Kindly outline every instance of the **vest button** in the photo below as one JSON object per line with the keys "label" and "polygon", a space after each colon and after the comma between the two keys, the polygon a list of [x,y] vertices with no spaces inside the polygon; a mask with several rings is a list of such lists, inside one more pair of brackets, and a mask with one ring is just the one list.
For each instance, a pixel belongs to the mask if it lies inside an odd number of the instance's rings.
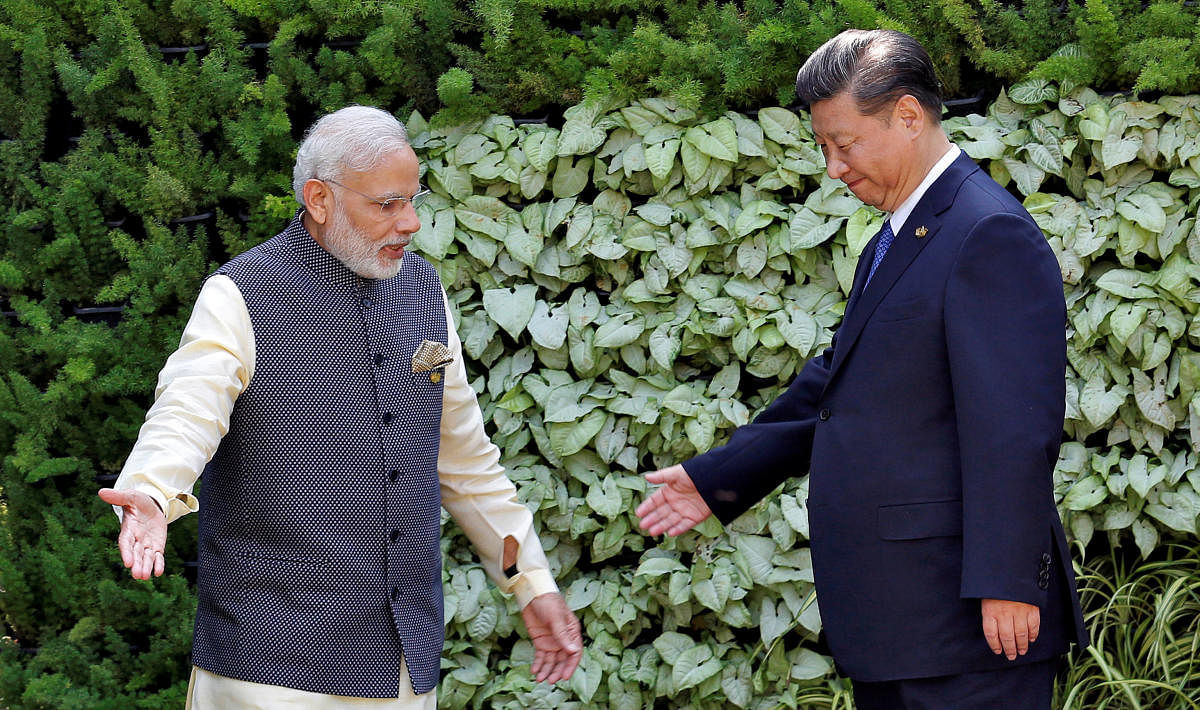
{"label": "vest button", "polygon": [[369,298],[364,297],[361,302],[362,308],[369,308],[373,306],[373,301]]}
{"label": "vest button", "polygon": [[399,587],[393,586],[391,590],[391,599],[394,601],[398,600],[400,594]]}
{"label": "vest button", "polygon": [[391,542],[395,543],[398,539],[400,535],[399,530],[393,529],[390,534],[390,538]]}
{"label": "vest button", "polygon": [[393,421],[394,415],[390,412],[385,412],[382,416],[382,420],[385,425],[389,424]]}
{"label": "vest button", "polygon": [[385,360],[385,356],[381,353],[377,353],[374,357],[374,365],[378,367],[382,365]]}
{"label": "vest button", "polygon": [[827,421],[831,416],[831,412],[828,408],[824,408],[819,411],[818,415],[819,421]]}
{"label": "vest button", "polygon": [[392,482],[396,482],[400,474],[400,471],[394,469],[389,472],[389,477]]}

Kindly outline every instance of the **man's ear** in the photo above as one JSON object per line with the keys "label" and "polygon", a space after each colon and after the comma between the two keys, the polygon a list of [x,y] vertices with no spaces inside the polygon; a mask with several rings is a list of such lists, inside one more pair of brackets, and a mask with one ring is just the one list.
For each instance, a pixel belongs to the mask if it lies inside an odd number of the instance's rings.
{"label": "man's ear", "polygon": [[925,109],[916,98],[909,94],[905,94],[898,99],[893,109],[893,120],[899,121],[909,132],[918,133],[923,131],[926,119],[926,113]]}
{"label": "man's ear", "polygon": [[314,178],[305,181],[302,191],[305,205],[305,211],[316,223],[324,225],[333,208],[332,199],[332,193],[326,183]]}

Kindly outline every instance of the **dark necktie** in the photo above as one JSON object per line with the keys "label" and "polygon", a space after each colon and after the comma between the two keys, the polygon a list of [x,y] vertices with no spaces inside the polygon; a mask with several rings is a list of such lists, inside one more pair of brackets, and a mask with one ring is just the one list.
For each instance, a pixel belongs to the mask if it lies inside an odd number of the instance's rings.
{"label": "dark necktie", "polygon": [[868,283],[883,259],[886,253],[892,244],[894,239],[894,234],[890,225],[890,220],[885,220],[884,224],[881,230],[867,279]]}

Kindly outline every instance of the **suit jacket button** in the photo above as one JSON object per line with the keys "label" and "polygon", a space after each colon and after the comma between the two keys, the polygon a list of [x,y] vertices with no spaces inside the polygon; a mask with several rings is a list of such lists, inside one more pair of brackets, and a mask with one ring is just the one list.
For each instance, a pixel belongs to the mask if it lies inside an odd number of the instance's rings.
{"label": "suit jacket button", "polygon": [[819,421],[827,421],[831,416],[831,412],[828,408],[824,408],[819,411],[818,415]]}
{"label": "suit jacket button", "polygon": [[1049,579],[1043,576],[1039,578],[1038,583],[1038,587],[1043,590],[1047,589],[1049,585]]}
{"label": "suit jacket button", "polygon": [[1043,553],[1041,560],[1043,564],[1048,566],[1051,563],[1052,559],[1051,555],[1048,553]]}

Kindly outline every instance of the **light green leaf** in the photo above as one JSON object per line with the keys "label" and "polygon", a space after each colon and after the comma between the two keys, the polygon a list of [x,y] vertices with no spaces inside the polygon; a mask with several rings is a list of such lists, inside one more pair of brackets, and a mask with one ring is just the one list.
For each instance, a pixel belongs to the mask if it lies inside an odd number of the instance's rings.
{"label": "light green leaf", "polygon": [[645,149],[645,155],[647,167],[653,176],[661,180],[666,179],[670,174],[673,167],[675,158],[680,146],[680,139],[672,138],[656,144],[646,144]]}
{"label": "light green leaf", "polygon": [[624,513],[621,494],[611,473],[603,479],[601,486],[592,486],[585,497],[586,502],[594,512],[607,519],[613,519]]}
{"label": "light green leaf", "polygon": [[484,307],[489,317],[514,338],[518,338],[532,317],[536,302],[537,285],[523,283],[512,290],[504,288],[485,290],[483,296]]}
{"label": "light green leaf", "polygon": [[745,566],[744,570],[750,579],[765,579],[774,568],[772,559],[777,549],[776,543],[770,538],[753,535],[738,535],[736,542],[735,560],[740,560]]}
{"label": "light green leaf", "polygon": [[807,648],[799,648],[793,657],[790,653],[789,657],[792,662],[790,677],[796,680],[811,680],[823,677],[832,672],[833,668],[830,659]]}
{"label": "light green leaf", "polygon": [[[695,640],[685,635],[671,630],[660,635],[653,643],[654,648],[665,664],[673,667],[680,658],[684,652],[696,646]],[[641,566],[639,566],[639,572],[635,572],[635,576],[640,574]],[[679,568],[683,569],[682,563]],[[684,577],[686,583],[688,578]]]}
{"label": "light green leaf", "polygon": [[680,146],[680,157],[685,175],[689,181],[697,182],[706,177],[711,161],[711,157],[697,147],[685,137]]}
{"label": "light green leaf", "polygon": [[1196,521],[1200,511],[1200,498],[1187,482],[1181,484],[1175,491],[1165,491],[1160,494],[1158,503],[1148,503],[1145,509],[1146,513],[1158,520],[1169,528],[1189,534],[1195,534],[1197,530]]}
{"label": "light green leaf", "polygon": [[1030,195],[1036,192],[1045,178],[1045,173],[1041,168],[1010,158],[1004,158],[1003,164],[1017,185],[1022,194]]}
{"label": "light green leaf", "polygon": [[592,163],[592,157],[581,157],[576,160],[560,158],[557,163],[552,183],[552,191],[555,197],[560,199],[577,196],[587,187],[589,180],[589,173]]}
{"label": "light green leaf", "polygon": [[508,232],[507,216],[514,211],[498,199],[481,195],[470,195],[454,208],[454,214],[459,224],[465,228],[487,235],[498,241],[502,242],[507,238]]}
{"label": "light green leaf", "polygon": [[671,370],[680,351],[682,342],[680,328],[664,323],[655,328],[649,338],[649,346],[652,358],[664,370]]}
{"label": "light green leaf", "polygon": [[[1168,404],[1168,396],[1166,391],[1167,373],[1165,367],[1159,366],[1153,375],[1153,379],[1139,369],[1132,369],[1134,397],[1139,409],[1148,421],[1168,431],[1174,430],[1176,422],[1176,416]],[[1139,492],[1144,498],[1145,492]]]}
{"label": "light green leaf", "polygon": [[454,153],[453,164],[460,166],[467,165],[478,162],[482,158],[492,152],[497,146],[485,136],[476,133],[465,136],[455,148]]}
{"label": "light green leaf", "polygon": [[801,146],[803,141],[803,132],[800,120],[795,114],[786,109],[778,107],[767,107],[760,110],[758,115],[759,123],[768,138],[783,146]]}
{"label": "light green leaf", "polygon": [[533,268],[544,245],[543,239],[539,234],[535,234],[525,230],[521,225],[519,219],[510,219],[509,228],[504,241],[507,252],[517,261]]}
{"label": "light green leaf", "polygon": [[565,457],[576,453],[583,449],[600,430],[603,426],[606,416],[603,410],[597,409],[590,412],[578,422],[564,423],[548,423],[546,427],[548,436],[552,447],[556,454]]}
{"label": "light green leaf", "polygon": [[711,648],[706,645],[696,645],[682,652],[672,667],[672,676],[676,690],[684,690],[695,686],[721,671],[721,664],[719,660],[715,659]]}
{"label": "light green leaf", "polygon": [[435,215],[432,225],[427,223],[413,238],[415,246],[432,261],[439,261],[444,259],[454,241],[454,231],[456,222],[453,209],[441,209]]}
{"label": "light green leaf", "polygon": [[645,319],[636,313],[626,312],[615,316],[596,329],[595,347],[606,348],[619,348],[636,341],[641,335],[645,328]]}
{"label": "light green leaf", "polygon": [[1108,491],[1103,481],[1097,475],[1090,475],[1075,482],[1064,497],[1062,505],[1069,510],[1080,511],[1089,510],[1099,505],[1108,496]]}
{"label": "light green leaf", "polygon": [[1008,93],[1009,99],[1019,104],[1030,105],[1039,104],[1045,101],[1058,101],[1058,91],[1055,85],[1044,79],[1027,79],[1012,86]]}
{"label": "light green leaf", "polygon": [[539,300],[536,304],[527,328],[533,340],[537,345],[552,350],[556,350],[562,346],[565,341],[569,319],[567,315],[567,305],[561,305],[551,309],[547,303]]}
{"label": "light green leaf", "polygon": [[1143,192],[1133,192],[1117,205],[1118,213],[1148,230],[1155,233],[1162,233],[1166,225],[1166,215],[1163,209],[1152,196]]}
{"label": "light green leaf", "polygon": [[1139,138],[1120,137],[1105,133],[1101,147],[1101,159],[1103,163],[1104,170],[1108,171],[1118,166],[1131,161],[1136,157],[1143,144],[1143,140]]}
{"label": "light green leaf", "polygon": [[602,145],[608,136],[603,129],[582,121],[568,120],[564,124],[557,143],[557,153],[559,157],[590,154]]}
{"label": "light green leaf", "polygon": [[1147,298],[1153,298],[1156,294],[1153,288],[1145,284],[1148,280],[1153,281],[1147,274],[1131,269],[1112,269],[1105,273],[1096,280],[1096,286],[1103,290],[1128,299]]}
{"label": "light green leaf", "polygon": [[727,663],[723,669],[721,687],[728,701],[741,708],[748,708],[753,698],[752,671],[749,663],[744,660],[735,664]]}
{"label": "light green leaf", "polygon": [[1091,426],[1099,428],[1109,421],[1116,413],[1128,394],[1128,388],[1121,385],[1116,385],[1110,390],[1105,388],[1105,382],[1100,373],[1095,373],[1086,383],[1080,393],[1079,400],[1079,407]]}
{"label": "light green leaf", "polygon": [[799,250],[810,249],[821,244],[838,232],[843,221],[842,218],[829,219],[816,214],[807,207],[803,207],[792,216],[789,223],[789,233],[791,244],[790,252],[795,253]]}
{"label": "light green leaf", "polygon": [[667,205],[659,203],[646,203],[633,210],[641,217],[648,222],[657,226],[666,226],[671,223],[673,215],[673,210]]}
{"label": "light green leaf", "polygon": [[533,169],[540,173],[546,173],[550,163],[558,153],[558,143],[559,133],[557,129],[547,127],[531,131],[522,140],[521,145],[523,153]]}
{"label": "light green leaf", "polygon": [[770,646],[770,644],[789,630],[793,623],[793,616],[791,611],[785,603],[781,602],[777,605],[770,597],[763,597],[760,604],[760,634],[762,642],[765,646]]}
{"label": "light green leaf", "polygon": [[1134,520],[1131,527],[1135,542],[1141,553],[1144,558],[1148,558],[1151,554],[1158,546],[1159,536],[1157,529],[1147,521],[1140,519]]}

